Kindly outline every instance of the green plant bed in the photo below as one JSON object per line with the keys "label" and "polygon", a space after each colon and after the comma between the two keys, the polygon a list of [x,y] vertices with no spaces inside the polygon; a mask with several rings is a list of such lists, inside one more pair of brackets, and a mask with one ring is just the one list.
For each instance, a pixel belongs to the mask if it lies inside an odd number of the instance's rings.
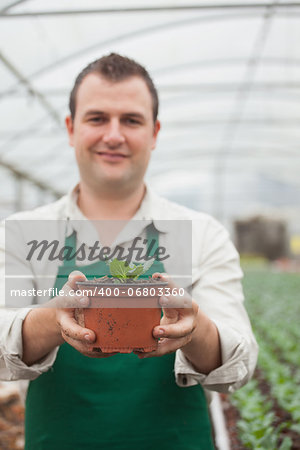
{"label": "green plant bed", "polygon": [[[238,409],[241,419],[237,425],[239,436],[246,448],[285,449],[296,448],[300,441],[300,368],[299,347],[300,329],[299,325],[300,311],[300,274],[275,272],[261,262],[254,264],[246,259],[243,268],[245,276],[243,282],[246,301],[245,305],[250,317],[251,322],[260,347],[258,366],[269,387],[269,397],[265,396],[259,389],[259,382],[255,378],[244,387],[231,396],[231,402]],[[280,415],[274,406],[281,410]]]}

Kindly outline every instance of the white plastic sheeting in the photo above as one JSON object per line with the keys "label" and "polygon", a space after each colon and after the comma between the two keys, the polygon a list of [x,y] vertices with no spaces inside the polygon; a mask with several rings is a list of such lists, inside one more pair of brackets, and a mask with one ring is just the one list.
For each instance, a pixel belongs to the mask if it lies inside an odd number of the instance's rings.
{"label": "white plastic sheeting", "polygon": [[88,62],[113,51],[133,58],[146,66],[158,87],[161,101],[160,116],[162,128],[157,149],[154,153],[148,177],[157,190],[190,206],[215,214],[222,220],[268,209],[293,210],[298,207],[300,184],[300,47],[300,3],[283,1],[253,2],[198,1],[150,0],[55,1],[47,2],[40,0],[0,1],[0,164],[7,168],[1,170],[0,213],[2,217],[19,208],[29,208],[49,200],[67,191],[79,179],[72,149],[68,146],[63,120],[67,113],[68,95],[77,74]]}

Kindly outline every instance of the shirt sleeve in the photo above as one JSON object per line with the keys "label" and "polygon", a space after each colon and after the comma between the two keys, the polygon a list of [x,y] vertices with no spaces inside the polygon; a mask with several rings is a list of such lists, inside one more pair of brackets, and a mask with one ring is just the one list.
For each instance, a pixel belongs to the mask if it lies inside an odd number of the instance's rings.
{"label": "shirt sleeve", "polygon": [[182,387],[200,384],[208,390],[222,392],[232,392],[247,383],[253,374],[257,362],[258,348],[244,304],[244,299],[241,282],[243,276],[239,262],[239,256],[231,241],[227,232],[218,222],[211,218],[206,228],[202,243],[197,228],[197,223],[193,223],[193,282],[192,297],[198,304],[201,309],[216,325],[220,338],[222,361],[222,365],[208,374],[202,374],[196,371],[193,366],[184,355],[183,350],[177,350],[175,360],[175,375],[177,384]]}
{"label": "shirt sleeve", "polygon": [[0,379],[4,381],[21,380],[32,380],[36,378],[41,374],[47,371],[51,368],[55,361],[58,349],[58,347],[55,348],[35,364],[28,366],[22,360],[23,349],[22,340],[22,327],[23,321],[30,310],[31,309],[25,308],[14,310],[0,309]]}
{"label": "shirt sleeve", "polygon": [[[53,364],[55,360],[58,349],[58,347],[54,349],[38,362],[28,367],[22,360],[23,351],[22,334],[22,327],[23,321],[31,308],[29,307],[25,308],[20,305],[20,308],[7,308],[5,299],[5,225],[2,221],[0,224],[0,380],[6,381],[19,380],[21,379],[32,380],[36,378],[42,373],[48,371]],[[15,264],[19,263],[17,257]]]}

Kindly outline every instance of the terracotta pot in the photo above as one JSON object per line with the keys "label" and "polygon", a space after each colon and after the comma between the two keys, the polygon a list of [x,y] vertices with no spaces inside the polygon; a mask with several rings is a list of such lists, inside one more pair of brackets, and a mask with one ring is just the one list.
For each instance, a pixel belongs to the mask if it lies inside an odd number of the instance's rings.
{"label": "terracotta pot", "polygon": [[90,298],[90,304],[89,308],[76,309],[77,320],[81,325],[94,331],[96,335],[96,341],[90,346],[90,350],[100,350],[106,353],[114,352],[127,353],[134,351],[150,352],[157,348],[158,342],[152,335],[153,328],[160,324],[161,312],[161,308],[159,304],[159,288],[165,287],[167,283],[159,281],[155,283],[144,282],[126,284],[104,283],[93,281],[86,281],[82,282],[77,282],[77,288]]}

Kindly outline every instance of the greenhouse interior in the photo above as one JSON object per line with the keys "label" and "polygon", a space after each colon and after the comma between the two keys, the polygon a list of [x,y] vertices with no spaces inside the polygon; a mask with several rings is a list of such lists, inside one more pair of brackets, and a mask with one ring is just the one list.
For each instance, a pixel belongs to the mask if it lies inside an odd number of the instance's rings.
{"label": "greenhouse interior", "polygon": [[[0,216],[3,221],[16,212],[27,211],[52,203],[70,192],[80,180],[73,148],[69,144],[64,118],[69,114],[69,95],[78,74],[89,63],[105,55],[116,53],[134,59],[147,69],[158,91],[161,129],[146,175],[146,182],[157,194],[181,205],[214,217],[227,229],[240,255],[246,308],[259,348],[258,362],[251,381],[233,393],[213,392],[209,410],[215,448],[220,450],[237,449],[300,449],[300,354],[299,350],[300,282],[300,2],[279,1],[143,0],[89,0],[83,1],[0,0],[0,117]],[[19,393],[19,381],[10,381],[0,376],[0,449],[24,449],[24,418],[26,411]]]}

